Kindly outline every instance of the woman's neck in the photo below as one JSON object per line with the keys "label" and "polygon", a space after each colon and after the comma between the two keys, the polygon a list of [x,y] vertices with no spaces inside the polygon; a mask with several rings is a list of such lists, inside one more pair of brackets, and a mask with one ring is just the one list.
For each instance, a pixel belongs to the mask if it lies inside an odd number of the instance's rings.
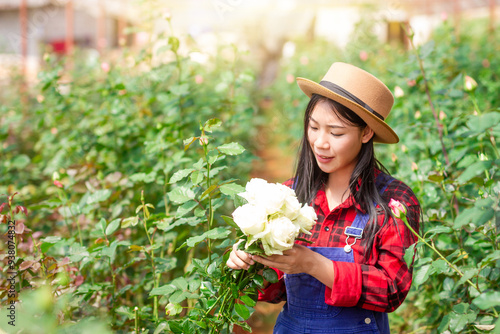
{"label": "woman's neck", "polygon": [[352,170],[347,170],[345,171],[340,171],[329,174],[328,180],[325,188],[325,192],[328,202],[330,210],[334,209],[336,207],[345,201],[350,195],[349,182],[352,174]]}

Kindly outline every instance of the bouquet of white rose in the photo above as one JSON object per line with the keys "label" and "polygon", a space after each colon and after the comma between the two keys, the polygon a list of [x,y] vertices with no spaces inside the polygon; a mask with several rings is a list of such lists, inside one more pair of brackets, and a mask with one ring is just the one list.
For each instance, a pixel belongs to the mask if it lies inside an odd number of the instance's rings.
{"label": "bouquet of white rose", "polygon": [[311,234],[309,231],[314,224],[317,217],[313,208],[307,204],[301,205],[292,189],[284,185],[276,183],[269,183],[263,179],[253,178],[246,185],[245,192],[238,194],[248,202],[237,208],[232,214],[234,221],[246,238],[244,248],[248,253],[269,255],[280,254],[284,251],[292,248],[299,233]]}
{"label": "bouquet of white rose", "polygon": [[[233,220],[229,217],[224,218],[231,226],[239,228],[242,241],[238,243],[238,248],[252,254],[266,255],[281,254],[285,251],[292,248],[300,233],[310,234],[310,230],[314,224],[317,217],[312,207],[300,204],[293,190],[282,184],[272,184],[262,179],[254,178],[247,183],[244,192],[237,194],[248,202],[236,208],[232,215]],[[246,329],[250,329],[249,325],[239,321],[235,314],[245,320],[251,315],[250,309],[256,305],[257,293],[262,287],[265,280],[271,283],[278,282],[278,275],[274,270],[256,262],[247,270],[233,270],[223,265],[219,274],[213,268],[209,270],[218,277],[219,285],[216,301],[210,304],[205,313],[205,317],[216,317],[219,323],[237,324]],[[223,264],[228,260],[229,251],[224,255]]]}

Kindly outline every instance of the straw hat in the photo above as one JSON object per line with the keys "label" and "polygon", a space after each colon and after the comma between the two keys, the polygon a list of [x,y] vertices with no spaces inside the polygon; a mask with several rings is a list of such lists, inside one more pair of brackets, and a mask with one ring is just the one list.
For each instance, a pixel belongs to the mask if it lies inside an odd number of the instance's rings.
{"label": "straw hat", "polygon": [[397,135],[385,121],[390,112],[394,102],[394,98],[390,90],[378,79],[369,73],[357,67],[346,63],[336,62],[330,68],[322,80],[319,84],[308,79],[298,77],[297,82],[301,90],[310,98],[313,94],[318,94],[331,99],[342,104],[354,112],[364,120],[374,131],[374,141],[384,143],[396,143],[400,140]]}

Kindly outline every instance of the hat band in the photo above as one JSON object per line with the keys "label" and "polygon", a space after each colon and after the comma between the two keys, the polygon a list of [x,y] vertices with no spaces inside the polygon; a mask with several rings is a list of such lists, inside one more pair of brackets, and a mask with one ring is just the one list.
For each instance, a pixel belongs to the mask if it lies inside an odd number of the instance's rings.
{"label": "hat band", "polygon": [[362,107],[366,109],[374,115],[383,121],[384,121],[384,117],[380,114],[375,111],[368,105],[354,95],[350,93],[346,90],[339,86],[331,82],[327,81],[321,81],[320,84],[321,85],[335,93],[352,101],[358,104]]}

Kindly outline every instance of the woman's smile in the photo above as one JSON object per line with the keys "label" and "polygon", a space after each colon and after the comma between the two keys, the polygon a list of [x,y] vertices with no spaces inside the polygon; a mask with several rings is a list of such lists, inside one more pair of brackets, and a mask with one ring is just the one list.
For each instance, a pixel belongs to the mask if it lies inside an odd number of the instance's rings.
{"label": "woman's smile", "polygon": [[316,158],[319,163],[328,163],[333,160],[334,157],[332,156],[321,155],[316,153]]}

